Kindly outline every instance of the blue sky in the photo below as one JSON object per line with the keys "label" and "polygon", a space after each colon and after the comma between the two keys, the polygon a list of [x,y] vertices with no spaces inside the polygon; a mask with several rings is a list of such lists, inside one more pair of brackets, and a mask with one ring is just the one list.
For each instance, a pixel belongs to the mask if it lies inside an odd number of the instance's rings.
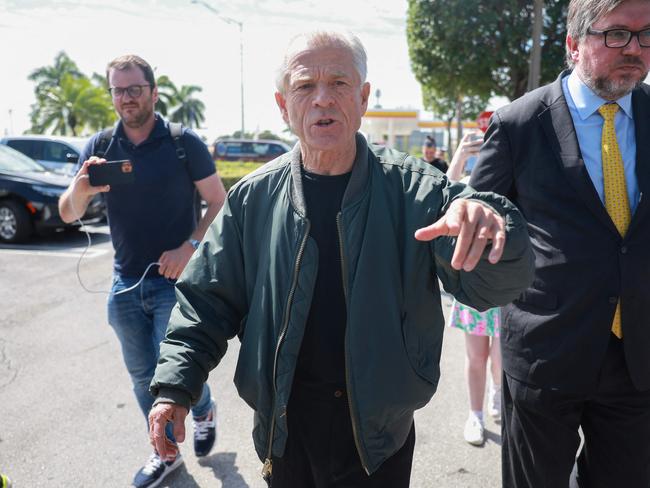
{"label": "blue sky", "polygon": [[[94,0],[78,1],[0,0],[0,42],[4,68],[0,80],[0,135],[11,131],[15,134],[28,130],[30,105],[34,100],[34,84],[26,79],[35,68],[51,64],[59,51],[64,50],[86,74],[103,72],[108,61],[121,54],[134,53],[141,55],[156,68],[157,74],[167,74],[177,85],[194,84],[204,87],[200,97],[206,104],[205,134],[209,139],[238,129],[240,124],[239,31],[237,26],[227,24],[202,5],[191,4],[189,0]],[[382,93],[381,102],[384,107],[421,108],[421,91],[410,69],[405,32],[407,0],[204,0],[222,14],[244,22],[244,69],[246,130],[270,129],[279,133],[284,126],[274,100],[274,74],[288,40],[297,32],[317,28],[349,29],[360,37],[368,52],[369,78],[373,93],[378,87]]]}

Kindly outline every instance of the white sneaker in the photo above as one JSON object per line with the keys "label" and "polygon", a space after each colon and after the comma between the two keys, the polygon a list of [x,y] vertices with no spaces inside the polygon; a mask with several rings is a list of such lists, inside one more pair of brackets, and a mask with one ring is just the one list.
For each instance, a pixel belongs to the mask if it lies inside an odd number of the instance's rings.
{"label": "white sneaker", "polygon": [[488,403],[487,410],[489,415],[493,418],[495,422],[500,422],[501,418],[501,385],[496,386],[491,383],[488,394]]}
{"label": "white sneaker", "polygon": [[465,424],[464,431],[464,437],[465,441],[472,445],[479,446],[483,444],[485,440],[484,428],[483,421],[476,416],[477,415],[470,414]]}

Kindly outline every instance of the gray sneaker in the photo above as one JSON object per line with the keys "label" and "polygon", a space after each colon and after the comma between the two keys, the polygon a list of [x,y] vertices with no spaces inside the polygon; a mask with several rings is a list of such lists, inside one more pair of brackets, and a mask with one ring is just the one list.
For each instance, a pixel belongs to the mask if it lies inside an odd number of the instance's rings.
{"label": "gray sneaker", "polygon": [[197,457],[203,457],[209,454],[213,447],[216,440],[216,404],[213,398],[212,400],[211,407],[208,413],[201,417],[193,417],[194,450]]}

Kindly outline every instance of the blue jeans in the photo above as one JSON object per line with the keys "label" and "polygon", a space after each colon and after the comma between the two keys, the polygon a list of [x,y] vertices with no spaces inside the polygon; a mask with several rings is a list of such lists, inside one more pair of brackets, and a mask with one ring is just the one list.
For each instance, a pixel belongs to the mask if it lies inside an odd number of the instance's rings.
{"label": "blue jeans", "polygon": [[[163,277],[145,278],[141,284],[133,290],[116,296],[114,293],[133,286],[140,278],[126,278],[115,275],[113,279],[112,292],[108,300],[108,320],[120,342],[124,361],[131,378],[136,399],[146,419],[155,399],[148,390],[159,356],[159,345],[164,338],[171,311],[176,302],[174,285]],[[211,407],[211,392],[205,383],[200,400],[192,409],[193,417],[200,417],[207,414]],[[171,437],[171,429],[168,429],[168,436]]]}

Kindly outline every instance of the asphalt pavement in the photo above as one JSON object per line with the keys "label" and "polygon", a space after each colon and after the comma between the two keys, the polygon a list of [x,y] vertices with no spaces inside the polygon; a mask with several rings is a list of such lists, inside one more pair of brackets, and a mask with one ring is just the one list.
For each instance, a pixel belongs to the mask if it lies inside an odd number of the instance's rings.
{"label": "asphalt pavement", "polygon": [[[147,440],[145,420],[137,406],[121,356],[118,341],[107,323],[105,307],[111,272],[112,249],[106,227],[92,227],[92,244],[79,264],[79,258],[87,244],[85,235],[77,231],[56,234],[21,246],[0,246],[0,470],[10,475],[16,488],[128,487],[135,472],[152,452]],[[411,486],[415,488],[500,487],[500,427],[487,419],[487,441],[481,448],[464,443],[462,432],[468,409],[463,375],[464,347],[462,332],[447,329],[441,362],[442,375],[437,393],[428,405],[416,413],[416,444]],[[209,383],[218,404],[218,438],[214,450],[206,458],[196,459],[189,441],[181,448],[186,463],[169,476],[160,487],[267,488],[260,476],[261,465],[254,452],[251,436],[252,411],[237,395],[232,380],[237,358],[238,342],[231,341],[229,351],[217,369],[210,374]],[[83,284],[98,293],[85,292],[77,280],[77,265]],[[442,297],[447,312],[450,301],[446,295]],[[188,419],[188,437],[192,431]]]}

